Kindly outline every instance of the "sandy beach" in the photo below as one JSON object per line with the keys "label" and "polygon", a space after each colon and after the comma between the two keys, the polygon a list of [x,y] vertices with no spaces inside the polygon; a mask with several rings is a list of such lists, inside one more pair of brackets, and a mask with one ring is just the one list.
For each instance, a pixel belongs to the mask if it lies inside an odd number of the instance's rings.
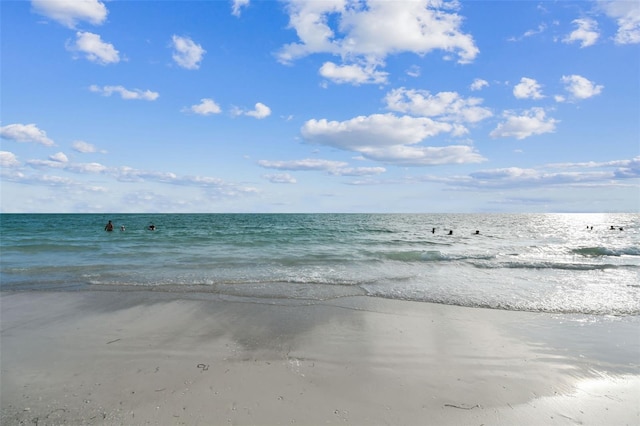
{"label": "sandy beach", "polygon": [[75,292],[3,292],[0,297],[1,319],[1,425],[43,424],[168,425],[292,425],[350,424],[355,425],[542,425],[640,425],[640,320],[636,317],[598,319],[537,313],[498,311],[363,297],[348,297],[324,301],[233,298],[201,293],[83,291]]}

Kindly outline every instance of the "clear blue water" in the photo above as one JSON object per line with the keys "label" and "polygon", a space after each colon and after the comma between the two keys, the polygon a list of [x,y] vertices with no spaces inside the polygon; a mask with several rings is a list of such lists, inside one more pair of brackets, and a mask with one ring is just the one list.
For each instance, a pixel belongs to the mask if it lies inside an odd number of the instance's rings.
{"label": "clear blue water", "polygon": [[[0,214],[0,289],[28,291],[43,290],[72,291],[87,289],[207,292],[230,296],[319,300],[358,295],[497,309],[604,315],[640,315],[640,214],[154,214]],[[108,219],[114,222],[115,232],[103,230]],[[154,232],[145,228],[152,222],[158,227]]]}

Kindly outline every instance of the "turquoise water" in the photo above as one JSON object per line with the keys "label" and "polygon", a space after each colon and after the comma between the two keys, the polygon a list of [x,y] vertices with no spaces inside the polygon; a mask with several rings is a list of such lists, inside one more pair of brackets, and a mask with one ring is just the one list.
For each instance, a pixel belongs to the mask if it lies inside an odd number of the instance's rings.
{"label": "turquoise water", "polygon": [[[73,291],[89,289],[207,292],[236,297],[323,300],[352,295],[359,295],[498,309],[603,315],[640,315],[640,215],[636,214],[154,214],[1,214],[0,219],[0,285],[2,290],[44,290]],[[104,232],[107,220],[113,220],[115,232]],[[151,222],[158,227],[154,232],[146,229]]]}

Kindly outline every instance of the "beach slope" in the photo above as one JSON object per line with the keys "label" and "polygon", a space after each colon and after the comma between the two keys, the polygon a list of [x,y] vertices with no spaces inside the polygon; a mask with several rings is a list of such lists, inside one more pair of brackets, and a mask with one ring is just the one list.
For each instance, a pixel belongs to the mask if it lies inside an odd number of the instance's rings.
{"label": "beach slope", "polygon": [[265,424],[438,425],[475,424],[640,425],[639,339],[637,318],[591,321],[548,314],[478,309],[357,296],[321,301],[233,298],[197,293],[178,294],[155,291],[81,291],[77,292],[3,292],[0,296],[1,424],[6,425],[32,424],[221,425]]}

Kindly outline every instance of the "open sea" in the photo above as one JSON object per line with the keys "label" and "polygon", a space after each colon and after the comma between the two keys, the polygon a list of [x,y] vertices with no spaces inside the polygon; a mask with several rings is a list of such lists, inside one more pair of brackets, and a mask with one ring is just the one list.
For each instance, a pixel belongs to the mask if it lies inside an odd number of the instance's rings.
{"label": "open sea", "polygon": [[[640,315],[640,214],[0,214],[0,290],[9,291],[143,290],[177,292],[206,292],[232,298],[323,300],[356,295],[495,309],[622,316]],[[103,230],[109,219],[115,226],[113,233]],[[153,222],[156,231],[146,229]]]}

